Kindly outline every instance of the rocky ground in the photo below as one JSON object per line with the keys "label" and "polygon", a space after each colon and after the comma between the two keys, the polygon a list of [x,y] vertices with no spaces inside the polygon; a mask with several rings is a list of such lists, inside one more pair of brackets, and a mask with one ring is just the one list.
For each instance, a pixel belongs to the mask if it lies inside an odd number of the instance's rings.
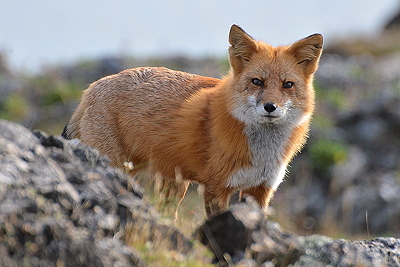
{"label": "rocky ground", "polygon": [[333,239],[323,235],[300,236],[288,233],[282,230],[279,224],[266,220],[253,200],[249,199],[244,203],[236,204],[227,212],[213,218],[201,227],[198,232],[198,237],[214,252],[217,259],[241,266],[285,266],[304,267],[313,266],[317,267],[330,266],[400,266],[400,240],[392,237],[378,238],[371,240],[363,240],[351,241],[343,239]]}
{"label": "rocky ground", "polygon": [[[183,254],[190,253],[193,249],[191,240],[183,235],[180,230],[162,222],[156,211],[143,198],[143,192],[121,171],[108,167],[108,161],[95,150],[81,144],[76,140],[69,141],[38,132],[34,134],[20,125],[0,119],[0,254],[0,266],[145,266],[145,262],[139,257],[134,247],[127,245],[127,239],[139,234],[145,236],[147,243],[164,238],[167,248]],[[389,237],[370,240],[352,241],[341,239],[335,240],[325,236],[300,236],[283,232],[278,224],[265,220],[263,215],[250,198],[246,202],[235,205],[231,210],[212,219],[199,228],[195,236],[214,251],[216,262],[237,264],[243,266],[331,266],[400,266],[400,239]]]}

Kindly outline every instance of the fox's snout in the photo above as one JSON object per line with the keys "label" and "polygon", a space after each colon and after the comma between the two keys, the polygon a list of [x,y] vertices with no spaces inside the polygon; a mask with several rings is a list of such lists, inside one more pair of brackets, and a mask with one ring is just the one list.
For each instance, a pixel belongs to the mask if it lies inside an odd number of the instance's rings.
{"label": "fox's snout", "polygon": [[266,110],[269,114],[270,113],[274,112],[277,108],[278,107],[274,104],[276,103],[271,102],[269,102],[265,104],[264,106],[265,112]]}
{"label": "fox's snout", "polygon": [[264,105],[264,111],[262,116],[267,119],[267,122],[273,122],[282,117],[284,112],[282,112],[278,106],[274,103],[273,102],[269,102],[265,104]]}
{"label": "fox's snout", "polygon": [[273,102],[267,102],[260,108],[260,112],[258,114],[263,118],[261,122],[262,123],[272,123],[276,122],[284,117],[287,112],[287,107],[285,106],[282,107],[278,105]]}

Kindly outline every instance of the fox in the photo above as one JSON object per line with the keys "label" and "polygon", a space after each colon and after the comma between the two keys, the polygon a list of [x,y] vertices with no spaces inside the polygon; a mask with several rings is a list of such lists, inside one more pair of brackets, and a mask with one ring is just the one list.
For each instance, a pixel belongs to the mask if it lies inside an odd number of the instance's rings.
{"label": "fox", "polygon": [[[305,144],[308,136],[315,103],[315,93],[313,87],[313,76],[317,69],[322,51],[323,39],[322,34],[314,34],[286,46],[273,46],[263,41],[255,40],[235,23],[230,29],[228,38],[230,45],[228,49],[230,68],[228,74],[220,79],[171,70],[163,67],[138,67],[102,78],[92,84],[84,91],[80,103],[65,127],[62,136],[68,139],[77,138],[83,143],[98,149],[102,153],[108,155],[112,166],[121,167],[127,162],[133,165],[133,174],[146,169],[161,175],[163,182],[162,187],[178,199],[183,198],[191,181],[203,185],[205,210],[208,218],[227,210],[230,198],[236,192],[252,196],[263,209],[267,208],[274,193],[285,177],[288,165]],[[179,172],[184,182],[175,181]]]}

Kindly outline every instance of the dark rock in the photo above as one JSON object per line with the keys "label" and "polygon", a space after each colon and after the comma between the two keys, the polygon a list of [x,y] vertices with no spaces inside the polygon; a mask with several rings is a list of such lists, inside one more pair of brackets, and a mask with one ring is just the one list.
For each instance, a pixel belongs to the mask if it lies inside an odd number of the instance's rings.
{"label": "dark rock", "polygon": [[205,222],[199,230],[198,235],[198,239],[212,251],[213,251],[218,261],[223,261],[225,253],[229,254],[232,259],[233,263],[236,263],[243,258],[246,248],[251,244],[250,239],[250,232],[241,221],[236,219],[234,215],[230,211],[218,215],[209,221]]}
{"label": "dark rock", "polygon": [[45,134],[39,131],[33,133],[35,134],[35,135],[39,140],[42,145],[46,147],[52,147],[63,148],[63,143],[59,140],[57,139],[53,136],[45,136]]}
{"label": "dark rock", "polygon": [[[191,243],[177,230],[158,222],[158,216],[154,209],[142,199],[143,193],[137,184],[129,180],[128,176],[122,172],[108,166],[108,159],[100,155],[97,150],[84,146],[77,140],[69,140],[40,133],[33,134],[24,127],[0,119],[0,255],[0,266],[145,266],[132,248],[127,246],[122,238],[130,239],[128,235],[142,234],[150,240],[168,240],[167,248],[177,250],[183,253],[191,250]],[[136,228],[136,232],[126,226]]]}

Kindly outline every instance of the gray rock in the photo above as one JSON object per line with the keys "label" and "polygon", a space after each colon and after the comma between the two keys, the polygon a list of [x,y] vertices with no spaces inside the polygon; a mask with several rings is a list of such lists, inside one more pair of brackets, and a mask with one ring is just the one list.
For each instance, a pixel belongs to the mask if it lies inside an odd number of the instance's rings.
{"label": "gray rock", "polygon": [[306,249],[307,253],[301,257],[293,267],[324,266],[336,266],[340,267],[353,266],[363,266],[367,267],[384,266],[389,266],[391,267],[400,266],[400,239],[392,238],[377,238],[373,240],[350,241],[342,239],[334,240],[325,244],[325,245],[310,249]]}
{"label": "gray rock", "polygon": [[191,243],[177,230],[158,222],[158,216],[154,209],[142,199],[143,193],[137,184],[130,181],[128,176],[121,171],[108,166],[108,159],[100,155],[97,150],[84,146],[77,140],[68,141],[62,138],[49,136],[39,132],[33,134],[24,127],[0,119],[0,255],[0,266],[145,266],[132,248],[127,246],[122,238],[126,237],[127,225],[138,230],[134,231],[130,230],[130,234],[140,233],[147,236],[149,240],[168,240],[167,247],[183,253],[191,250]]}

